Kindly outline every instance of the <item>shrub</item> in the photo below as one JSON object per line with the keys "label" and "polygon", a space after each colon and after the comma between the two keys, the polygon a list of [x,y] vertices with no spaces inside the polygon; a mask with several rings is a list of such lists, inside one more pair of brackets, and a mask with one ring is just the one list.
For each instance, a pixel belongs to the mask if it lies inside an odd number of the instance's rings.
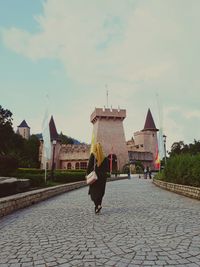
{"label": "shrub", "polygon": [[[15,177],[23,179],[30,179],[32,188],[33,187],[43,187],[45,184],[45,171],[40,169],[26,168],[19,168],[15,173]],[[84,170],[55,170],[54,173],[54,182],[57,183],[67,183],[81,181],[85,179],[86,171]],[[49,169],[47,172],[47,181],[50,181],[51,179],[51,172]]]}
{"label": "shrub", "polygon": [[30,182],[31,187],[41,187],[45,186],[45,178],[43,174],[37,174],[25,173],[27,174],[22,177],[19,178],[28,179],[30,180]]}
{"label": "shrub", "polygon": [[85,180],[85,178],[86,172],[84,171],[55,171],[54,177],[54,181],[56,182],[65,183],[81,181]]}
{"label": "shrub", "polygon": [[172,157],[168,160],[166,165],[163,171],[162,178],[165,181],[174,183],[200,187],[200,154],[196,155],[184,154],[180,155],[177,155],[173,157]]}
{"label": "shrub", "polygon": [[12,175],[15,170],[16,170],[18,166],[18,162],[17,159],[12,156],[6,155],[0,155],[0,175],[3,176],[8,176]]}

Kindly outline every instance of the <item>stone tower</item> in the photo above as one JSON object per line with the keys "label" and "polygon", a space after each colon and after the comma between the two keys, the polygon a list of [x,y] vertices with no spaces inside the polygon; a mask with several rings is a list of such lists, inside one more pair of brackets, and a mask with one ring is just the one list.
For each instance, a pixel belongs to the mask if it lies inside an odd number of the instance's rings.
{"label": "stone tower", "polygon": [[23,137],[23,138],[28,140],[30,137],[30,128],[27,124],[25,120],[24,119],[18,127],[17,125],[18,129],[17,127],[17,133]]}
{"label": "stone tower", "polygon": [[151,168],[154,169],[154,164],[156,156],[156,151],[158,146],[157,133],[158,130],[155,125],[150,109],[149,108],[147,114],[146,118],[145,123],[143,130],[134,133],[135,145],[139,146],[141,151],[151,152],[153,156],[153,161],[151,164]]}
{"label": "stone tower", "polygon": [[95,108],[94,112],[91,115],[91,121],[93,125],[94,140],[101,143],[106,156],[110,157],[114,161],[112,164],[114,170],[122,170],[123,166],[128,162],[128,152],[125,137],[123,125],[123,121],[126,116],[126,110],[122,109],[109,109]]}

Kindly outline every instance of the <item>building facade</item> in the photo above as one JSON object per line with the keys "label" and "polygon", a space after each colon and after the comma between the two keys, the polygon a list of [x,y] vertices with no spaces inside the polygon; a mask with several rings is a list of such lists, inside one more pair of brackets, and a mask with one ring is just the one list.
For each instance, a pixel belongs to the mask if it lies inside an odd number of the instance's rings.
{"label": "building facade", "polygon": [[[131,140],[126,142],[124,131],[123,122],[126,117],[126,110],[116,109],[109,109],[95,108],[94,112],[91,115],[90,120],[93,126],[94,141],[102,143],[105,155],[109,158],[112,171],[122,170],[125,165],[130,164],[134,164],[134,162],[138,161],[142,163],[144,167],[149,167],[153,170],[156,155],[157,139],[157,132],[158,130],[155,125],[150,109],[148,110],[144,126],[144,128],[140,131],[135,132]],[[48,169],[56,168],[57,169],[86,169],[87,167],[90,154],[90,145],[84,144],[71,145],[61,144],[57,131],[53,117],[52,116],[49,125],[51,144],[51,160],[47,161]],[[41,141],[40,154],[41,168],[44,168],[43,140]]]}
{"label": "building facade", "polygon": [[127,143],[129,154],[129,160],[132,162],[136,161],[140,161],[143,165],[145,168],[150,167],[151,169],[155,169],[156,152],[158,152],[156,150],[158,146],[157,133],[158,130],[155,125],[150,109],[148,109],[148,110],[145,122],[144,127],[141,131],[138,131],[134,133],[134,137],[130,140]]}
{"label": "building facade", "polygon": [[113,162],[110,164],[115,171],[122,170],[123,166],[128,162],[128,151],[125,138],[123,123],[123,121],[126,117],[126,110],[122,109],[107,109],[95,108],[94,112],[91,115],[90,121],[92,122],[93,126],[93,130],[94,138],[95,142],[100,142],[104,150],[105,155],[109,157],[109,160]]}

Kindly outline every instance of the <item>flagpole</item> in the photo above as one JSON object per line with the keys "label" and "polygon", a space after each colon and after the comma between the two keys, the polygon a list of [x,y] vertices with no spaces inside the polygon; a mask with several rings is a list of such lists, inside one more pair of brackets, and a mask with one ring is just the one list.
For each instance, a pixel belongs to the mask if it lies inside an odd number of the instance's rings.
{"label": "flagpole", "polygon": [[45,173],[44,177],[45,183],[46,185],[47,177],[47,164],[49,159],[50,161],[51,155],[51,142],[50,137],[49,120],[49,114],[48,110],[49,102],[49,97],[47,93],[46,98],[46,106],[42,123],[42,128],[43,146],[43,157],[45,166],[44,167]]}
{"label": "flagpole", "polygon": [[106,97],[107,109],[108,107],[108,88],[107,84],[105,85],[106,89]]}
{"label": "flagpole", "polygon": [[47,175],[47,161],[45,157],[45,183],[46,185]]}

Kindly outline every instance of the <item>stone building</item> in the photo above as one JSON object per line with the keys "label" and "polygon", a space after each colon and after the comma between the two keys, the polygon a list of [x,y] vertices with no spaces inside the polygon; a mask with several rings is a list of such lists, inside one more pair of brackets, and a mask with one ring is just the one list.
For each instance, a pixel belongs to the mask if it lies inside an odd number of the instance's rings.
{"label": "stone building", "polygon": [[155,169],[156,148],[158,147],[157,132],[158,130],[155,125],[150,109],[148,109],[148,110],[143,130],[135,132],[133,138],[127,142],[129,157],[130,162],[140,161],[144,166],[145,167],[150,167],[151,169]]}
{"label": "stone building", "polygon": [[18,127],[17,125],[17,134],[21,135],[23,138],[28,140],[30,137],[30,128],[24,119]]}
{"label": "stone building", "polygon": [[[134,135],[132,139],[126,142],[123,125],[123,121],[126,117],[126,110],[122,109],[109,109],[95,108],[94,112],[91,115],[90,120],[93,125],[94,142],[101,142],[104,149],[104,153],[112,163],[112,171],[122,170],[125,165],[139,161],[146,167],[148,166],[154,169],[157,141],[157,132],[158,130],[155,125],[150,109],[149,108],[143,130],[134,133]],[[51,144],[51,159],[48,163],[48,168],[65,169],[86,169],[90,154],[90,145],[86,144],[81,144],[65,145],[60,142],[53,117],[52,116],[49,125]],[[41,168],[44,168],[43,144],[41,141],[40,154]]]}
{"label": "stone building", "polygon": [[[51,145],[51,159],[47,161],[47,168],[50,169],[86,169],[87,167],[89,157],[90,153],[90,145],[85,144],[71,145],[61,144],[59,137],[53,117],[52,115],[49,124],[49,129]],[[43,140],[41,140],[40,151],[40,157],[39,159],[41,163],[41,168],[44,169],[45,165],[44,153],[43,146]]]}
{"label": "stone building", "polygon": [[128,162],[128,151],[126,143],[123,125],[123,121],[126,117],[126,110],[122,109],[107,109],[95,108],[94,112],[91,115],[90,119],[93,124],[94,141],[101,143],[103,147],[105,155],[107,155],[112,162],[112,170],[117,171],[118,169],[122,170],[123,166]]}

